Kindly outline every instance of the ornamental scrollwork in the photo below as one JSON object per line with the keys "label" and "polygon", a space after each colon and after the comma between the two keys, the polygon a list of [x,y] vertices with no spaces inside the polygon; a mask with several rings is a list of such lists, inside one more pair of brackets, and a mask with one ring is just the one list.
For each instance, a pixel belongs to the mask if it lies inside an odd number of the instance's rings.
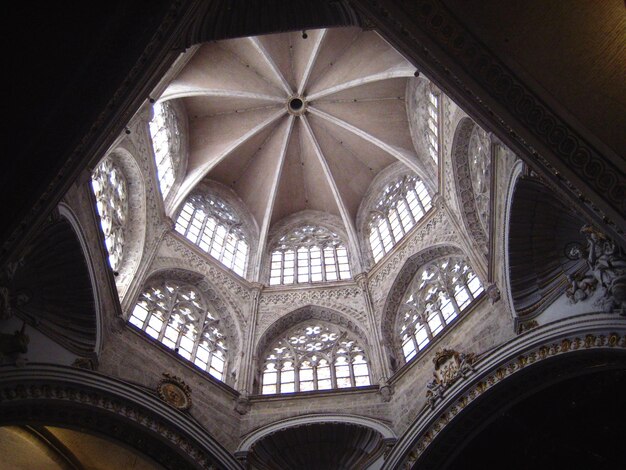
{"label": "ornamental scrollwork", "polygon": [[434,367],[433,378],[427,385],[428,389],[426,395],[428,404],[432,410],[436,403],[443,398],[445,391],[460,379],[465,378],[474,371],[473,365],[476,360],[476,355],[473,353],[460,353],[454,350],[446,349],[437,352],[433,359]]}

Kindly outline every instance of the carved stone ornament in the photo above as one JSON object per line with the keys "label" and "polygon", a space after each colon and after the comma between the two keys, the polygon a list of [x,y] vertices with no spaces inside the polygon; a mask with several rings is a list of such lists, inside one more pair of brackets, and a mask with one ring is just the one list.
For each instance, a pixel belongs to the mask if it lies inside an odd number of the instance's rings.
{"label": "carved stone ornament", "polygon": [[587,270],[580,275],[568,276],[569,286],[566,292],[572,303],[588,300],[592,297],[597,287],[601,288],[600,296],[597,300],[597,304],[607,311],[614,311],[626,316],[626,255],[622,249],[603,233],[590,225],[586,225],[581,228],[581,232],[587,237],[587,246],[585,247],[578,243],[569,243],[565,249],[565,255],[572,260],[583,259],[587,265]]}
{"label": "carved stone ornament", "polygon": [[473,353],[460,353],[454,350],[444,349],[438,352],[433,360],[435,368],[433,373],[434,379],[426,385],[428,390],[426,394],[428,403],[432,409],[435,405],[444,395],[445,390],[461,378],[466,378],[468,374],[474,371],[473,365],[476,360],[476,355]]}
{"label": "carved stone ornament", "polygon": [[491,302],[492,305],[501,299],[501,292],[497,285],[496,284],[492,284],[487,287],[486,291],[489,298]]}
{"label": "carved stone ornament", "polygon": [[190,409],[192,404],[191,395],[191,388],[180,378],[167,373],[163,373],[164,378],[159,383],[157,387],[157,391],[160,398],[169,405],[181,411],[185,411]]}

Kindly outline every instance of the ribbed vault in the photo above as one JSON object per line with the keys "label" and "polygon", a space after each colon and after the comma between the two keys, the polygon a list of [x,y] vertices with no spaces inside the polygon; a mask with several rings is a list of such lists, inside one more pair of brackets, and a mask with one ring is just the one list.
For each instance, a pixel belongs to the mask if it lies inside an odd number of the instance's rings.
{"label": "ribbed vault", "polygon": [[[407,80],[413,79],[415,68],[376,33],[355,28],[339,28],[242,38],[204,44],[195,50],[187,63],[161,96],[161,100],[178,100],[185,105],[189,121],[189,153],[187,170],[173,205],[177,207],[200,181],[210,179],[232,188],[245,204],[259,227],[259,247],[252,271],[253,278],[259,276],[261,260],[271,227],[285,217],[307,210],[323,211],[338,217],[344,225],[348,244],[353,254],[359,253],[355,227],[358,208],[372,180],[388,165],[400,160],[408,170],[423,173],[424,164],[413,148],[405,103]],[[355,269],[359,270],[360,261],[357,256]]]}
{"label": "ribbed vault", "polygon": [[515,188],[511,208],[508,245],[511,292],[515,309],[518,316],[527,318],[537,315],[558,296],[564,292],[567,285],[567,274],[573,274],[584,267],[584,260],[568,260],[564,249],[568,243],[577,242],[585,246],[585,239],[579,231],[585,223],[561,202],[556,194],[537,179],[525,177],[519,180]]}
{"label": "ribbed vault", "polygon": [[349,423],[328,422],[312,424],[291,428],[287,428],[267,436],[254,444],[248,457],[250,462],[257,468],[267,470],[289,469],[312,470],[325,470],[330,469],[343,470],[365,468],[384,450],[384,441],[380,433],[373,429],[367,427]]}

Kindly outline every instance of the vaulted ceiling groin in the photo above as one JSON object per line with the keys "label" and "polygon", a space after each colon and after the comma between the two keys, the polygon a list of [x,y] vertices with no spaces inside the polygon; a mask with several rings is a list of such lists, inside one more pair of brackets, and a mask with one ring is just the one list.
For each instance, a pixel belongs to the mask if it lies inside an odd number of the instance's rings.
{"label": "vaulted ceiling groin", "polygon": [[521,177],[515,188],[511,208],[509,226],[508,247],[510,284],[514,307],[518,316],[528,319],[538,315],[559,296],[564,292],[567,286],[567,275],[571,275],[584,268],[584,260],[571,260],[566,256],[565,249],[569,243],[576,242],[586,246],[584,237],[579,231],[585,223],[560,201],[559,196],[537,179],[532,177]]}
{"label": "vaulted ceiling groin", "polygon": [[292,428],[286,428],[263,438],[254,444],[249,455],[249,460],[260,469],[269,470],[289,469],[312,470],[322,470],[331,469],[344,470],[360,468],[366,468],[384,451],[384,440],[380,433],[373,429],[350,423],[340,423],[329,422],[304,425]]}
{"label": "vaulted ceiling groin", "polygon": [[82,356],[89,356],[95,352],[97,338],[97,313],[90,275],[81,245],[70,223],[62,217],[51,222],[41,230],[40,234],[27,249],[24,255],[15,266],[15,271],[8,283],[13,298],[12,303],[17,315],[29,324],[33,325],[71,351]]}

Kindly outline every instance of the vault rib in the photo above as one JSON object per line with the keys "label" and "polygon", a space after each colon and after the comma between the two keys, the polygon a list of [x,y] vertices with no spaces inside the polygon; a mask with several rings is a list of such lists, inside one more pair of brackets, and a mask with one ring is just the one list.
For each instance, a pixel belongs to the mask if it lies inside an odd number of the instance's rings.
{"label": "vault rib", "polygon": [[284,103],[284,97],[280,97],[259,93],[243,91],[237,91],[227,90],[186,87],[178,85],[174,85],[165,92],[160,99],[162,101],[191,97],[219,97],[240,98],[244,98],[252,100],[257,100],[270,101],[280,103]]}
{"label": "vault rib", "polygon": [[360,272],[362,268],[358,239],[354,223],[347,209],[332,173],[324,155],[306,117],[302,115],[302,122],[307,134],[313,146],[314,150],[334,197],[348,235],[348,241],[352,252],[354,265],[352,270],[356,273]]}
{"label": "vault rib", "polygon": [[334,94],[347,89],[378,81],[386,80],[396,78],[405,78],[414,76],[414,68],[404,67],[396,70],[381,72],[364,77],[339,84],[317,92],[310,95],[306,98],[309,102]]}
{"label": "vault rib", "polygon": [[259,53],[267,63],[270,67],[278,79],[281,85],[288,96],[293,95],[293,91],[291,87],[272,58],[257,37],[250,37],[249,39],[252,44]]}
{"label": "vault rib", "polygon": [[286,108],[281,108],[265,120],[238,138],[233,140],[223,151],[209,162],[201,166],[189,173],[178,192],[171,207],[173,211],[184,201],[189,193],[207,174],[241,145],[249,139],[256,135],[272,124],[287,113]]}
{"label": "vault rib", "polygon": [[262,222],[260,228],[258,249],[255,257],[252,276],[254,281],[259,281],[260,277],[261,264],[266,246],[273,209],[284,164],[288,147],[293,129],[295,117],[289,115],[289,120],[285,132],[281,146],[279,158],[273,175],[268,199],[263,216]]}
{"label": "vault rib", "polygon": [[309,79],[317,58],[323,42],[326,36],[327,30],[325,29],[318,34],[315,42],[314,47],[310,55],[309,60],[306,66],[297,91],[298,95],[302,95],[303,94],[308,83]]}
{"label": "vault rib", "polygon": [[364,140],[376,146],[398,160],[405,164],[412,170],[419,175],[423,175],[424,171],[418,164],[416,155],[412,154],[407,151],[388,144],[379,139],[367,132],[343,120],[310,106],[308,110],[310,113],[323,119],[330,123],[345,129]]}

